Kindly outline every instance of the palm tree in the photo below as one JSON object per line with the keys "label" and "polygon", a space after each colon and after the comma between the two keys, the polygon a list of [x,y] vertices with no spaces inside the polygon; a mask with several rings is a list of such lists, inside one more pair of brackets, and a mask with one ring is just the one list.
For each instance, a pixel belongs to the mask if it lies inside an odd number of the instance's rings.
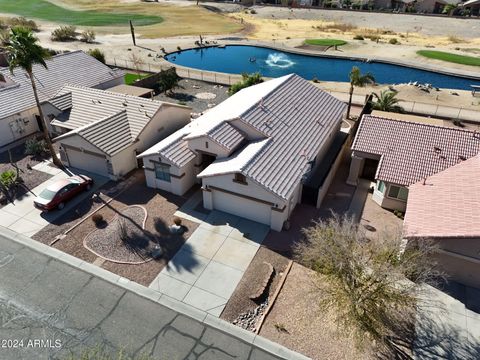
{"label": "palm tree", "polygon": [[389,112],[395,112],[400,113],[404,112],[404,109],[398,105],[399,100],[396,97],[396,92],[388,90],[383,90],[385,91],[381,91],[380,95],[373,93],[376,100],[373,104],[373,109]]}
{"label": "palm tree", "polygon": [[13,72],[15,68],[19,67],[26,71],[30,80],[40,118],[43,124],[43,133],[54,164],[58,166],[62,166],[61,162],[57,157],[50,138],[47,125],[40,103],[34,78],[33,67],[35,64],[39,64],[47,69],[46,61],[50,56],[47,51],[38,44],[38,40],[33,34],[31,30],[23,27],[13,27],[10,32],[9,41],[5,48],[8,56],[10,73]]}
{"label": "palm tree", "polygon": [[358,67],[354,66],[349,74],[350,82],[349,100],[346,118],[348,119],[350,116],[350,112],[354,87],[363,87],[369,84],[375,83],[375,79],[373,75],[369,73],[362,75]]}

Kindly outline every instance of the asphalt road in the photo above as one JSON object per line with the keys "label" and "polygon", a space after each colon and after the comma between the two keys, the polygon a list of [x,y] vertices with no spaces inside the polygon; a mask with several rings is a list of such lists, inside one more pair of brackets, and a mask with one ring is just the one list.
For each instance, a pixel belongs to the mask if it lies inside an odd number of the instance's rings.
{"label": "asphalt road", "polygon": [[279,358],[239,339],[179,313],[164,306],[44,254],[30,249],[0,234],[0,360],[65,359],[71,354],[80,354],[87,349],[101,348],[105,353],[116,354],[120,351],[137,358],[147,353],[153,359],[199,359],[273,360]]}

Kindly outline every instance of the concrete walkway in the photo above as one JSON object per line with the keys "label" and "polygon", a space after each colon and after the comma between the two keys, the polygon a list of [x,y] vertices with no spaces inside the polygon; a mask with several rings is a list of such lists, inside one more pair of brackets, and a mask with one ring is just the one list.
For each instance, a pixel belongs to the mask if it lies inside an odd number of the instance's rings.
{"label": "concrete walkway", "polygon": [[98,175],[82,172],[81,173],[91,177],[94,181],[94,186],[92,190],[76,197],[67,203],[64,209],[60,211],[56,210],[48,213],[44,213],[34,207],[33,200],[41,191],[54,182],[71,176],[79,172],[73,169],[68,169],[65,171],[49,166],[48,162],[43,162],[37,165],[32,169],[49,173],[52,177],[38,186],[32,189],[22,197],[7,205],[0,209],[0,225],[26,236],[32,236],[59,217],[82,201],[94,191],[106,183],[108,179]]}
{"label": "concrete walkway", "polygon": [[[415,328],[414,359],[446,359],[453,360],[480,359],[480,313],[480,289],[464,288],[464,303],[444,292],[427,285],[423,298],[419,305]],[[470,310],[476,307],[476,311]]]}
{"label": "concrete walkway", "polygon": [[[215,316],[220,315],[269,230],[268,226],[219,211],[213,211],[208,214],[196,213],[205,220],[195,218],[193,209],[187,207],[195,205],[195,200],[184,205],[181,210],[184,214],[188,213],[189,220],[195,219],[200,225],[152,283],[149,287],[185,303]],[[194,195],[199,200],[198,195]]]}
{"label": "concrete walkway", "polygon": [[244,360],[307,359],[303,356],[270,341],[226,322],[191,309],[181,303],[105,270],[4,228],[0,228],[0,338],[9,342],[0,347],[0,359],[11,360],[66,359],[71,353],[78,354],[87,349],[101,347],[110,355],[117,354],[121,350],[128,356],[151,355],[151,359]]}

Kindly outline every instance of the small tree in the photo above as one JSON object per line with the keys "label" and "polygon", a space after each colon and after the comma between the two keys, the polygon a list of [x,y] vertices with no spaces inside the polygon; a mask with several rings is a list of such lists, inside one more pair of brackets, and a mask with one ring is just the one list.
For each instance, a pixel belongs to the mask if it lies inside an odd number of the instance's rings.
{"label": "small tree", "polygon": [[180,87],[179,82],[181,79],[176,72],[176,68],[174,67],[168,68],[170,69],[160,71],[158,80],[157,84],[159,92],[164,92],[168,95],[171,95],[173,93],[173,89]]}
{"label": "small tree", "polygon": [[418,292],[418,284],[432,281],[438,276],[432,256],[435,248],[429,241],[421,241],[415,246],[404,246],[400,233],[390,234],[384,233],[371,240],[367,238],[365,231],[350,218],[334,214],[327,220],[320,220],[313,226],[304,230],[305,241],[297,245],[295,249],[297,260],[319,273],[319,303],[323,310],[334,310],[340,328],[354,335],[360,344],[365,338],[376,341],[379,345],[391,349],[396,349],[393,339],[402,335],[399,331],[409,319],[415,306]]}
{"label": "small tree", "polygon": [[81,33],[80,38],[81,41],[87,43],[94,43],[96,38],[96,35],[94,31],[92,30],[86,30]]}
{"label": "small tree", "polygon": [[261,74],[257,72],[257,73],[250,74],[244,73],[242,75],[242,80],[234,84],[229,88],[228,93],[230,95],[232,95],[241,90],[250,86],[261,83],[264,81]]}
{"label": "small tree", "polygon": [[144,64],[144,62],[142,58],[138,55],[136,53],[132,52],[130,55],[130,60],[133,64],[137,73],[139,79],[141,76],[139,67]]}
{"label": "small tree", "polygon": [[105,55],[100,49],[96,48],[94,49],[89,49],[87,53],[99,61],[105,64],[106,62]]}
{"label": "small tree", "polygon": [[369,84],[374,84],[375,80],[374,76],[369,73],[362,75],[360,70],[358,67],[354,66],[351,71],[349,75],[350,81],[349,100],[348,104],[347,115],[346,114],[347,120],[350,116],[350,113],[354,88],[355,87],[363,87]]}
{"label": "small tree", "polygon": [[396,97],[396,92],[388,90],[383,90],[385,91],[381,91],[380,95],[373,93],[376,100],[373,104],[373,109],[389,112],[393,112],[400,113],[404,112],[404,108],[398,105],[399,100]]}

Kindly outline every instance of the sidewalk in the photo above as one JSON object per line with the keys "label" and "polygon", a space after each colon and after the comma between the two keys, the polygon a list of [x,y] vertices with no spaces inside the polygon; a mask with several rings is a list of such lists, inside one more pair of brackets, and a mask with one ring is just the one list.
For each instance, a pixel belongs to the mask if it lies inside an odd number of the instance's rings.
{"label": "sidewalk", "polygon": [[[0,358],[4,360],[65,358],[72,353],[80,354],[86,348],[104,347],[108,353],[114,354],[121,350],[128,356],[148,354],[154,359],[239,359],[249,360],[308,359],[270,341],[226,322],[192,309],[173,299],[114,274],[6,229],[0,227],[0,318],[0,339],[23,341],[23,345],[16,347],[0,347]],[[26,346],[30,340],[41,341],[53,346]]]}

